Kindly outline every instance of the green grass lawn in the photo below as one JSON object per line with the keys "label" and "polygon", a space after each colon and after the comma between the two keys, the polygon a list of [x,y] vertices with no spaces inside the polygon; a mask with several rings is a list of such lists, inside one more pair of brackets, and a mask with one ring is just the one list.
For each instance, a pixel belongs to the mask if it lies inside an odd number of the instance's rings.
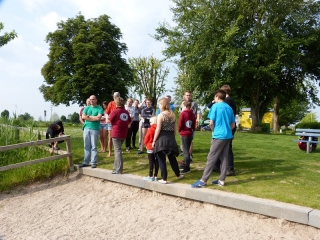
{"label": "green grass lawn", "polygon": [[[236,132],[233,144],[233,148],[235,159],[235,164],[236,176],[227,177],[226,182],[226,186],[223,188],[209,184],[207,188],[217,189],[224,191],[244,194],[262,198],[270,199],[293,204],[320,209],[320,148],[309,154],[299,149],[296,142],[292,141],[298,138],[294,135],[270,134],[257,134]],[[210,146],[211,132],[195,132],[193,155],[194,159],[191,165],[191,172],[187,174],[183,180],[179,180],[179,183],[190,184],[201,178]],[[123,144],[124,168],[124,172],[141,176],[148,176],[148,163],[147,154],[138,155],[136,150],[129,153],[125,152],[125,147]],[[83,149],[82,130],[79,128],[66,128],[65,133],[72,136],[72,150],[74,154],[74,162],[80,164],[83,159]],[[114,158],[107,158],[106,153],[99,153],[98,163],[97,167],[112,170]],[[175,175],[168,164],[169,181],[176,182]],[[218,173],[212,173],[208,183],[218,178]],[[178,161],[182,161],[182,157],[178,157]],[[178,145],[180,140],[178,135],[177,139]]]}

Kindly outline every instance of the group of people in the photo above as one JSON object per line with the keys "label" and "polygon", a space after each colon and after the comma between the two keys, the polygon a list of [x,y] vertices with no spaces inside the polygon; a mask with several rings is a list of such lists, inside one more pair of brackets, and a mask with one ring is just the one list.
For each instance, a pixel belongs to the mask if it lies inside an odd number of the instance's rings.
{"label": "group of people", "polygon": [[[166,184],[168,175],[166,163],[166,158],[168,158],[171,168],[179,180],[190,171],[190,165],[192,158],[193,141],[196,124],[197,105],[192,99],[192,95],[190,91],[186,91],[183,97],[183,101],[179,109],[178,131],[181,138],[181,148],[183,160],[179,166],[177,158],[180,152],[175,138],[176,132],[176,118],[170,95],[159,100],[159,109],[157,115],[150,99],[145,99],[140,105],[138,100],[133,101],[130,97],[126,102],[117,91],[114,94],[114,100],[109,103],[103,102],[102,107],[98,105],[96,96],[92,95],[87,99],[86,106],[80,112],[80,120],[83,124],[84,154],[84,160],[80,168],[89,166],[90,161],[92,169],[97,166],[97,158],[98,154],[97,145],[99,133],[100,137],[101,151],[105,153],[108,146],[108,156],[111,156],[112,146],[114,147],[114,165],[113,174],[123,174],[123,156],[122,145],[125,140],[126,144],[126,150],[127,152],[136,147],[136,135],[140,128],[140,137],[138,154],[143,154],[145,148],[148,155],[149,165],[149,169],[148,176],[143,179],[147,181],[156,181]],[[220,172],[219,179],[212,181],[212,184],[224,186],[226,175],[235,175],[233,162],[232,141],[236,126],[235,123],[235,116],[236,106],[233,100],[229,95],[231,90],[228,85],[225,85],[214,93],[214,99],[208,106],[210,109],[208,116],[212,133],[211,147],[207,157],[207,163],[201,179],[192,184],[193,188],[205,187],[212,171],[218,168]],[[158,180],[158,174],[160,168],[162,180]]]}

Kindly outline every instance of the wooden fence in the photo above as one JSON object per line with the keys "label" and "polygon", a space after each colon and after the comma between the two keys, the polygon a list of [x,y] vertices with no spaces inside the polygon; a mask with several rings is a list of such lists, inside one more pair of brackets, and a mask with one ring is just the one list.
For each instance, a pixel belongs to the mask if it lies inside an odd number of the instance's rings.
{"label": "wooden fence", "polygon": [[[0,167],[0,172],[25,166],[36,164],[41,162],[45,162],[59,159],[67,157],[69,166],[71,172],[74,171],[74,166],[72,156],[70,137],[71,136],[65,135],[63,136],[54,138],[54,140],[55,141],[60,141],[65,140],[66,142],[66,146],[67,150],[66,153],[64,153],[57,155],[39,159],[34,160],[30,160],[25,162],[18,163]],[[4,146],[0,146],[0,152],[9,150],[22,148],[24,147],[42,145],[46,145],[52,142],[53,142],[53,139],[47,139],[45,140],[41,140],[29,142],[10,145]],[[41,138],[41,135],[38,131],[38,138]],[[23,129],[19,128],[19,130],[25,130]]]}

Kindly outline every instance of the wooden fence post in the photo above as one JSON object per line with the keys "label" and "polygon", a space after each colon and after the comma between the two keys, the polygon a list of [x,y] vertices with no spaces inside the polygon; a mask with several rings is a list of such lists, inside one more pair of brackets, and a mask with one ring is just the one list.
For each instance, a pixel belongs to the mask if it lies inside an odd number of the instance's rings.
{"label": "wooden fence post", "polygon": [[[72,155],[68,157],[68,161],[70,170],[70,172],[73,172],[74,170],[74,166],[73,162]],[[68,153],[72,153],[71,147],[70,136],[66,141],[66,145],[67,151]]]}

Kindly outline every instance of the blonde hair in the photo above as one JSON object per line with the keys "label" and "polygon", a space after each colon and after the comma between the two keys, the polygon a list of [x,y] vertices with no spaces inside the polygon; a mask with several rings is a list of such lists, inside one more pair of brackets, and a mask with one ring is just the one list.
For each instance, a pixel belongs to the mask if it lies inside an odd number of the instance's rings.
{"label": "blonde hair", "polygon": [[115,101],[117,107],[123,107],[125,103],[123,98],[119,97],[116,97],[114,101]]}
{"label": "blonde hair", "polygon": [[158,117],[154,116],[150,118],[150,124],[152,125],[157,123],[157,118]]}
{"label": "blonde hair", "polygon": [[167,98],[162,98],[162,100],[161,98],[159,102],[160,110],[161,112],[166,111],[168,111],[169,114],[167,115],[171,118],[175,117],[174,113],[171,111],[169,102]]}

